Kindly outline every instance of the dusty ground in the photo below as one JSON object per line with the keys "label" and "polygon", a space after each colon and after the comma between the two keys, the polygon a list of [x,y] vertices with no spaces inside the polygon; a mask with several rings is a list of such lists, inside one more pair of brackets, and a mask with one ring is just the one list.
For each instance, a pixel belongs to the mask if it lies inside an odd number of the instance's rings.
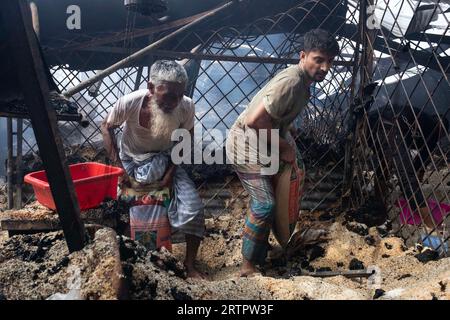
{"label": "dusty ground", "polygon": [[[264,276],[258,276],[251,278],[237,278],[241,260],[240,250],[242,241],[241,234],[247,199],[237,200],[233,205],[231,212],[216,218],[207,220],[207,236],[201,246],[198,259],[198,268],[207,275],[208,281],[184,280],[160,270],[149,268],[147,263],[135,263],[132,272],[134,281],[139,279],[137,286],[143,285],[143,279],[153,280],[154,285],[151,296],[156,299],[311,299],[373,299],[375,292],[386,292],[378,299],[450,299],[450,258],[422,263],[414,256],[419,253],[415,248],[407,249],[400,238],[393,237],[381,238],[376,227],[368,228],[368,235],[362,236],[346,229],[344,217],[332,218],[328,221],[318,222],[311,222],[317,226],[330,228],[329,241],[299,252],[287,261],[278,255],[275,241],[271,238],[271,243],[275,246],[273,253],[274,259],[268,262],[263,272]],[[330,270],[335,271],[348,270],[353,259],[362,263],[363,267],[376,266],[380,272],[378,277],[369,279],[350,279],[340,276],[329,278],[315,278],[307,276],[300,276],[302,268],[311,271]],[[175,244],[173,252],[178,261],[182,261],[184,254],[184,244]],[[144,298],[139,295],[132,298]]]}
{"label": "dusty ground", "polygon": [[[82,221],[86,224],[99,224],[116,229],[120,233],[124,233],[129,221],[129,205],[123,202],[112,200],[101,203],[99,207],[82,211],[81,216]],[[2,220],[13,221],[26,221],[31,223],[38,222],[47,226],[49,230],[59,229],[59,218],[56,212],[34,201],[20,209],[16,209],[0,211],[0,226]]]}
{"label": "dusty ground", "polygon": [[[185,247],[183,243],[174,245],[173,255],[168,252],[149,252],[137,243],[123,236],[117,237],[123,269],[131,299],[373,299],[375,294],[377,299],[450,299],[450,257],[424,263],[414,257],[420,252],[414,248],[406,248],[402,240],[388,235],[382,239],[376,226],[383,221],[370,215],[365,229],[358,224],[362,216],[354,215],[356,221],[346,215],[339,215],[334,211],[313,213],[302,212],[301,224],[329,230],[329,240],[304,247],[294,253],[287,259],[271,237],[273,249],[261,275],[251,278],[237,278],[241,260],[241,234],[247,207],[247,197],[235,197],[241,191],[238,184],[232,184],[230,189],[234,195],[223,215],[206,220],[207,233],[199,251],[198,268],[207,275],[208,281],[186,280],[182,264]],[[0,282],[4,285],[0,291],[6,299],[44,299],[57,292],[68,293],[67,280],[71,277],[66,268],[67,259],[77,265],[85,265],[93,254],[92,247],[82,251],[77,261],[77,254],[68,256],[60,232],[30,236],[16,236],[0,244]],[[349,279],[342,276],[327,278],[317,278],[301,275],[305,271],[341,271],[358,268],[366,268],[372,266],[378,267],[379,275],[370,279]],[[112,298],[107,294],[100,294],[99,284],[108,282],[95,277],[82,283],[89,289],[84,298]],[[104,262],[106,270],[112,268],[108,261],[98,261],[93,265],[100,265]],[[100,274],[94,270],[87,268],[84,274]]]}
{"label": "dusty ground", "polygon": [[114,280],[121,271],[118,245],[114,245],[117,236],[112,229],[106,228],[98,231],[94,238],[83,250],[69,254],[62,232],[39,233],[32,235],[16,235],[4,241],[0,246],[0,299],[16,300],[33,299],[47,299],[55,294],[65,294],[70,293],[72,299],[114,299],[118,297],[118,282]]}

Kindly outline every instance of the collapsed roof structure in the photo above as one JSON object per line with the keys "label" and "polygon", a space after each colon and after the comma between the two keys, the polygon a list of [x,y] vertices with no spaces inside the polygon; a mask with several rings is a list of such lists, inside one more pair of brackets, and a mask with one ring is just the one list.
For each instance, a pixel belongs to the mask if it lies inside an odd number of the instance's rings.
{"label": "collapsed roof structure", "polygon": [[[424,232],[423,223],[406,223],[399,198],[418,202],[417,193],[438,203],[450,203],[449,190],[450,173],[448,169],[450,107],[448,103],[450,54],[450,1],[404,0],[383,1],[287,0],[280,1],[258,0],[210,1],[178,0],[110,0],[106,6],[101,0],[63,0],[55,1],[33,0],[30,11],[43,55],[48,66],[47,79],[50,89],[60,93],[58,100],[76,108],[72,118],[60,118],[59,126],[65,146],[97,148],[101,142],[99,125],[117,99],[128,92],[147,86],[149,66],[159,58],[176,59],[186,67],[190,81],[187,93],[196,103],[196,121],[208,135],[208,130],[217,129],[225,133],[260,88],[275,74],[285,66],[296,63],[303,46],[303,34],[314,28],[324,28],[335,35],[342,49],[325,81],[313,85],[311,103],[295,122],[299,132],[297,143],[306,161],[308,174],[302,210],[314,212],[335,208],[372,209],[380,204],[387,212],[386,224],[392,233],[402,236],[408,245],[426,241],[433,231],[450,226],[442,208],[434,206],[443,218],[435,223],[434,230]],[[18,148],[15,165],[12,150],[8,159],[10,191],[14,189],[13,180],[20,190],[23,173],[27,169],[20,161],[38,150],[30,123],[17,120],[18,138],[15,146],[12,141],[13,125],[9,119],[9,149]],[[7,111],[4,103],[19,86],[16,81],[10,80],[2,89],[0,97],[0,116],[15,117],[19,114]],[[391,147],[399,153],[407,153],[403,162],[378,146],[388,146],[393,132],[399,133],[399,144]],[[14,69],[1,50],[0,63],[7,76],[1,79],[14,79]],[[222,181],[206,202],[213,202],[231,182]],[[385,112],[390,113],[391,128],[380,125],[381,121],[371,122],[374,116],[382,118]],[[442,250],[450,238],[447,232],[436,246],[435,250]],[[199,188],[204,188],[212,175],[203,175]],[[81,115],[90,122],[88,127],[81,125]],[[430,116],[430,123],[421,121],[424,115]],[[19,194],[16,204],[20,207],[23,198]],[[223,140],[217,142],[219,150],[225,144]],[[434,142],[430,142],[430,136],[437,136]]]}

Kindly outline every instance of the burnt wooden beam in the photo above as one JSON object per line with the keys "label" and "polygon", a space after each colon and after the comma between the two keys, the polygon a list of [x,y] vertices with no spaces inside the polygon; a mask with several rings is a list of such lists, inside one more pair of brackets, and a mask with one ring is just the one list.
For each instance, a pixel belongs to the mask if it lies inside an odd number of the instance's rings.
{"label": "burnt wooden beam", "polygon": [[[192,60],[221,61],[233,62],[250,63],[279,64],[299,64],[299,58],[282,58],[272,57],[250,56],[236,56],[228,55],[206,54],[191,52],[184,52],[164,50],[154,50],[152,55],[162,58],[170,58],[179,60],[186,59]],[[84,51],[102,52],[120,54],[128,54],[130,49],[117,47],[92,47],[90,48],[81,49]],[[337,60],[332,64],[336,66],[353,67],[353,61]],[[139,51],[136,48],[134,52]]]}
{"label": "burnt wooden beam", "polygon": [[12,209],[13,207],[14,198],[13,187],[13,170],[14,172],[13,163],[13,132],[12,119],[7,119],[7,146],[8,150],[7,161],[7,183],[8,209]]}
{"label": "burnt wooden beam", "polygon": [[[385,38],[381,32],[379,32],[372,38],[372,42],[370,45],[373,49],[389,55],[394,54],[395,57],[406,63],[414,59],[416,63],[428,67],[433,70],[441,73],[443,72],[449,74],[450,59],[449,57],[435,56],[424,50],[413,50],[407,47],[405,47],[389,38],[389,32],[385,30],[384,32]],[[416,34],[412,35],[406,35],[405,40],[411,40],[422,41],[428,43],[428,39],[432,42],[434,41],[436,46],[439,44],[446,44],[450,42],[450,37],[445,35],[433,35],[425,33],[420,36]],[[357,31],[357,26],[350,24],[346,24],[342,31],[342,35],[351,40],[356,41],[358,36]],[[370,47],[368,43],[367,48]]]}
{"label": "burnt wooden beam", "polygon": [[77,50],[81,50],[92,47],[100,46],[105,44],[116,43],[126,40],[134,39],[162,32],[181,27],[196,20],[209,13],[214,10],[207,10],[207,11],[188,17],[180,19],[159,25],[153,26],[148,28],[137,30],[130,32],[121,32],[116,34],[95,38],[89,41],[84,42],[71,45],[64,46],[59,48],[47,48],[47,52],[51,54],[63,52],[68,52]]}
{"label": "burnt wooden beam", "polygon": [[30,116],[33,129],[47,176],[68,247],[70,252],[82,249],[85,243],[85,229],[80,217],[80,211],[64,152],[63,145],[58,129],[56,112],[49,103],[49,86],[38,42],[32,26],[31,14],[28,3],[22,0],[0,0],[1,23],[8,37],[6,43],[14,60],[20,84]]}
{"label": "burnt wooden beam", "polygon": [[116,71],[127,66],[133,65],[137,61],[147,56],[155,50],[176,37],[197,25],[215,16],[233,6],[237,2],[233,1],[229,1],[205,14],[193,21],[187,24],[182,27],[134,53],[109,67],[97,73],[97,74],[90,78],[67,90],[63,93],[66,98],[70,97],[83,90],[100,80],[106,77]]}
{"label": "burnt wooden beam", "polygon": [[[83,122],[83,116],[80,114],[72,114],[62,113],[56,115],[57,121],[61,121],[74,122],[81,123],[82,120]],[[0,117],[10,118],[25,119],[30,119],[31,117],[29,113],[18,112],[14,112],[4,111],[0,109]]]}
{"label": "burnt wooden beam", "polygon": [[[9,232],[13,231],[17,234],[22,232],[33,231],[39,232],[50,231],[54,231],[61,230],[61,225],[58,219],[45,218],[37,220],[36,219],[14,218],[5,218],[0,218],[0,230]],[[117,228],[117,222],[113,218],[97,219],[90,219],[84,218],[83,221],[86,225],[91,224],[95,224],[113,228]]]}

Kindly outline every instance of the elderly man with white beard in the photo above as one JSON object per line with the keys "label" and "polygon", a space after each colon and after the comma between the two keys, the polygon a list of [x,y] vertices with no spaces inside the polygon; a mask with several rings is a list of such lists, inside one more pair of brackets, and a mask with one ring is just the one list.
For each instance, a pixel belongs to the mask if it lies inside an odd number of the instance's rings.
{"label": "elderly man with white beard", "polygon": [[[205,230],[203,209],[203,205],[194,184],[183,169],[173,164],[170,157],[170,152],[174,143],[171,139],[173,131],[180,128],[189,130],[192,136],[194,125],[195,107],[193,101],[184,95],[188,78],[185,69],[175,61],[161,60],[154,63],[151,68],[148,89],[138,90],[127,95],[118,100],[103,123],[101,127],[105,147],[111,161],[126,171],[121,183],[125,184],[131,179],[142,185],[158,182],[161,187],[168,187],[172,189],[173,196],[168,209],[168,218],[171,226],[183,232],[186,238],[186,255],[184,263],[189,277],[200,278],[204,277],[194,267],[196,255]],[[123,134],[120,143],[120,152],[117,146],[114,129],[124,124]]]}

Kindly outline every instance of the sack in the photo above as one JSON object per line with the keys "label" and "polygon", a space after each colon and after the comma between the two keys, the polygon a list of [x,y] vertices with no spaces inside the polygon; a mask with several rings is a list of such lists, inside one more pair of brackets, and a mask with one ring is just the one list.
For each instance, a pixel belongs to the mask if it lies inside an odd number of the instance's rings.
{"label": "sack", "polygon": [[276,208],[275,217],[273,225],[273,234],[281,246],[285,247],[294,231],[299,216],[301,197],[303,193],[304,179],[305,173],[303,163],[298,155],[297,160],[293,165],[285,164],[281,169],[275,188],[275,194]]}
{"label": "sack", "polygon": [[291,171],[290,183],[289,198],[289,206],[288,210],[289,214],[289,234],[291,235],[296,227],[296,223],[298,219],[300,209],[301,199],[303,192],[304,181],[305,171],[299,168],[297,163],[294,163],[293,167]]}
{"label": "sack", "polygon": [[130,209],[130,224],[131,238],[139,242],[149,250],[155,250],[164,247],[170,251],[172,250],[171,231],[170,222],[168,218],[168,207],[170,203],[170,196],[168,188],[161,190],[153,190],[137,191],[131,188],[122,189],[121,196],[127,198],[133,205]]}
{"label": "sack", "polygon": [[149,250],[155,250],[164,247],[170,251],[172,250],[171,233],[171,228],[167,213],[167,208],[158,204],[152,205],[143,205],[135,206],[130,208],[130,220],[131,238],[139,242]]}

